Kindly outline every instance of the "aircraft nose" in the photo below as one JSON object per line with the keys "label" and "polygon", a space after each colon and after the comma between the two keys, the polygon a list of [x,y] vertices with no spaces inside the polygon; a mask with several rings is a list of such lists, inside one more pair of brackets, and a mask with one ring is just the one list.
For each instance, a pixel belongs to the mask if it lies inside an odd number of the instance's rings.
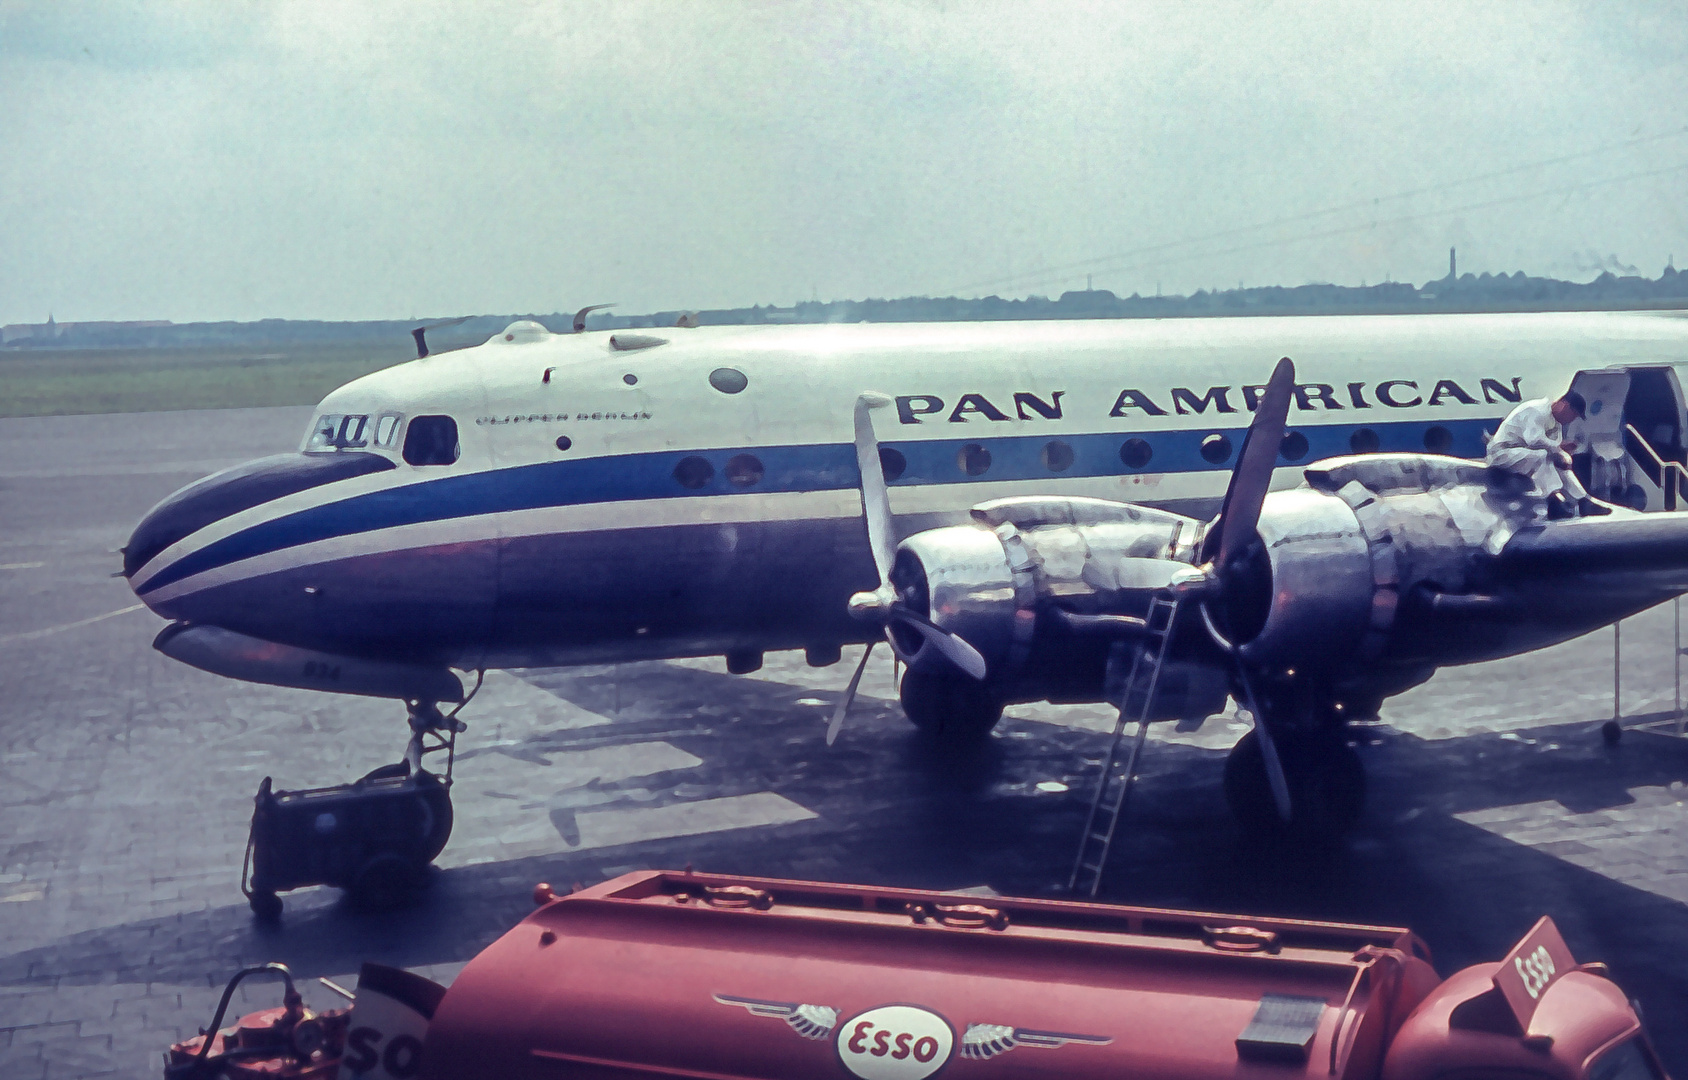
{"label": "aircraft nose", "polygon": [[172,494],[148,512],[135,529],[123,551],[123,574],[144,601],[149,582],[157,578],[165,567],[190,551],[182,544],[221,520],[275,500],[329,483],[396,467],[391,460],[374,453],[341,452],[326,454],[286,454],[258,459],[199,480]]}

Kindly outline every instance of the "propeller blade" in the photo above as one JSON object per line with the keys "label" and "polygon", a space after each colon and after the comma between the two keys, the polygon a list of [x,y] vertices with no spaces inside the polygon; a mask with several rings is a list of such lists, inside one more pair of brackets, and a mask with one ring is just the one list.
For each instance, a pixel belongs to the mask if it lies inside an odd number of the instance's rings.
{"label": "propeller blade", "polygon": [[1237,459],[1216,525],[1219,535],[1212,561],[1222,571],[1249,544],[1257,526],[1264,499],[1267,494],[1280,451],[1295,381],[1294,363],[1287,356],[1278,362],[1261,398]]}
{"label": "propeller blade", "polygon": [[1259,708],[1245,670],[1239,662],[1237,672],[1247,699],[1245,703],[1253,719],[1253,726],[1261,746],[1268,781],[1280,819],[1286,823],[1291,820],[1292,808],[1290,796],[1281,760],[1268,724]]}
{"label": "propeller blade", "polygon": [[888,590],[896,550],[888,492],[879,455],[879,447],[872,423],[871,410],[892,404],[892,398],[873,392],[864,392],[857,399],[854,410],[855,447],[861,480],[860,490],[870,543],[882,590]]}
{"label": "propeller blade", "polygon": [[892,618],[912,626],[928,640],[941,654],[958,668],[975,680],[984,680],[987,669],[986,662],[980,653],[962,638],[938,627],[925,618],[901,607],[892,610]]}
{"label": "propeller blade", "polygon": [[866,647],[843,696],[836,706],[827,730],[825,740],[828,747],[833,745],[842,727],[845,718],[853,702],[860,680],[877,641],[870,641]]}

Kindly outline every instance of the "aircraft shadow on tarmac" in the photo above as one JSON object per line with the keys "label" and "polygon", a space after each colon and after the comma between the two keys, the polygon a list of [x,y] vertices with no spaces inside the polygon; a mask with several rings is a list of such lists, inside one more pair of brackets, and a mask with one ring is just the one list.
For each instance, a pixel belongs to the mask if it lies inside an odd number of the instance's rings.
{"label": "aircraft shadow on tarmac", "polygon": [[[281,959],[302,976],[344,974],[364,959],[410,967],[466,961],[524,915],[534,882],[595,882],[617,867],[646,866],[942,888],[988,885],[1003,893],[1050,895],[1065,882],[1107,735],[1006,718],[982,751],[960,758],[942,753],[907,725],[891,702],[861,697],[836,747],[823,745],[827,708],[796,704],[801,697],[835,700],[836,694],[664,664],[624,665],[619,674],[528,671],[527,680],[589,709],[608,712],[617,677],[624,707],[614,724],[541,732],[498,750],[542,765],[575,749],[663,740],[703,761],[698,767],[598,784],[594,810],[770,790],[819,815],[805,821],[445,869],[413,907],[382,914],[356,912],[326,889],[294,894],[280,928],[257,927],[236,893],[228,906],[71,934],[46,947],[0,956],[0,984],[128,982],[202,983],[248,963]],[[1230,819],[1219,790],[1224,753],[1180,744],[1151,743],[1109,865],[1103,900],[1411,926],[1432,944],[1441,972],[1499,957],[1543,913],[1553,914],[1578,958],[1610,962],[1617,980],[1642,1002],[1670,1069],[1688,1074],[1688,1035],[1664,1019],[1688,1015],[1688,906],[1461,822],[1455,813],[1554,800],[1575,811],[1624,805],[1631,789],[1688,781],[1688,744],[1633,733],[1614,751],[1601,746],[1594,721],[1531,729],[1534,744],[1493,733],[1430,742],[1385,727],[1365,732],[1371,807],[1356,836],[1336,850],[1305,858],[1253,846]],[[460,755],[460,779],[471,778],[481,750]],[[1049,779],[1069,785],[1065,793],[1038,790]],[[460,798],[460,819],[475,812]]]}

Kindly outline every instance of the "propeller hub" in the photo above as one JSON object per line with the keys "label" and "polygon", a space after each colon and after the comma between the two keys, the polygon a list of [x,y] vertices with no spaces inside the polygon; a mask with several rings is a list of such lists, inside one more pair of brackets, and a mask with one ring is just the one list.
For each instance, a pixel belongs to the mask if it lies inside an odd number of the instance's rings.
{"label": "propeller hub", "polygon": [[1212,562],[1198,567],[1192,567],[1175,571],[1166,585],[1167,592],[1179,597],[1195,597],[1211,591],[1219,582]]}
{"label": "propeller hub", "polygon": [[890,618],[896,598],[894,593],[888,587],[877,590],[859,592],[852,595],[848,602],[848,612],[852,617],[862,621],[873,622],[884,622]]}

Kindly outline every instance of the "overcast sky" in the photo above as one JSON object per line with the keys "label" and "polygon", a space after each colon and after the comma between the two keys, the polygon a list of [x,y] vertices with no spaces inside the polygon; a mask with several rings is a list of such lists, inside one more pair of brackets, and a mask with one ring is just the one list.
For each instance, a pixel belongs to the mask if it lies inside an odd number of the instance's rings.
{"label": "overcast sky", "polygon": [[555,311],[611,300],[624,312],[908,295],[1054,294],[1086,283],[1120,292],[1441,277],[1453,244],[1463,271],[1522,271],[1587,280],[1605,266],[1657,275],[1670,255],[1688,260],[1688,2],[1586,3],[1102,3],[1082,4],[639,2],[96,2],[0,0],[0,322],[106,319],[403,318],[473,312]]}

